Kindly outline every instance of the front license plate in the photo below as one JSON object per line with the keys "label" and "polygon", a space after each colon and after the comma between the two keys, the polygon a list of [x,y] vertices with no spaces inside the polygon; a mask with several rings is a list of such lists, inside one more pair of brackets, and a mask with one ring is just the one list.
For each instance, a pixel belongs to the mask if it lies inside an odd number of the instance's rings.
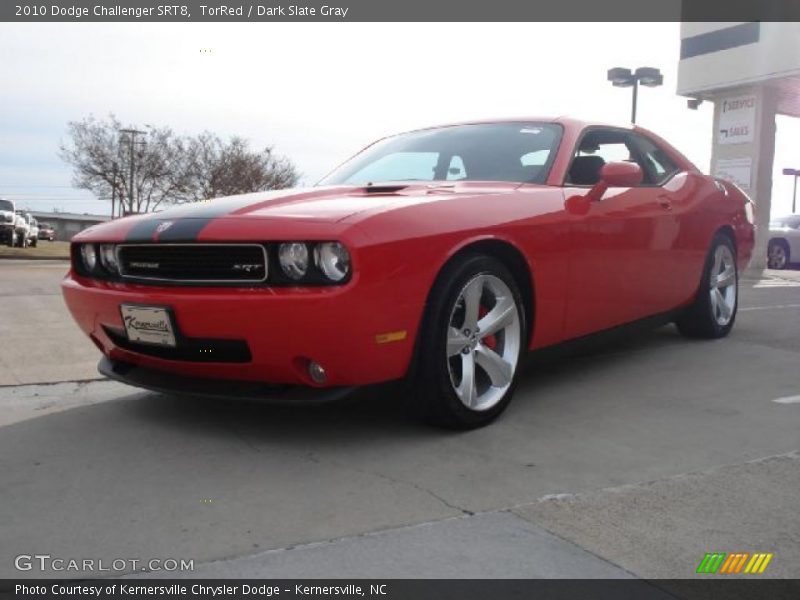
{"label": "front license plate", "polygon": [[131,341],[163,346],[176,347],[176,340],[173,326],[169,311],[166,308],[123,304],[120,308],[128,339]]}

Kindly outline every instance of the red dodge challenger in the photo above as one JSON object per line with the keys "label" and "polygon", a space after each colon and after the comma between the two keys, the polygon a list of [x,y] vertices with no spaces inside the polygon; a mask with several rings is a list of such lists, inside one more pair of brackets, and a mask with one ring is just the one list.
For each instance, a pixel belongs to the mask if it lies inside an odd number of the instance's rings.
{"label": "red dodge challenger", "polygon": [[559,118],[476,122],[425,129],[389,137],[369,146],[312,188],[229,197],[118,220],[90,228],[72,239],[72,269],[62,284],[65,300],[75,320],[104,354],[98,369],[110,378],[156,391],[293,401],[336,397],[356,386],[405,378],[413,383],[408,399],[420,413],[448,427],[469,428],[487,424],[507,407],[514,390],[521,353],[632,323],[674,323],[688,337],[718,338],[729,334],[737,312],[738,272],[748,264],[754,242],[753,205],[733,184],[706,176],[663,139],[639,127],[623,128]]}

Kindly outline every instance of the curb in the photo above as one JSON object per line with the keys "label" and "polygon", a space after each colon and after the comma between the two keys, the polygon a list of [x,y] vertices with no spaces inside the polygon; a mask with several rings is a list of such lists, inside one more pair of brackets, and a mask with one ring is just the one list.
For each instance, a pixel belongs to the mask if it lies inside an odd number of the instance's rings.
{"label": "curb", "polygon": [[67,261],[71,260],[69,256],[33,256],[13,255],[5,256],[0,253],[0,260],[36,260]]}

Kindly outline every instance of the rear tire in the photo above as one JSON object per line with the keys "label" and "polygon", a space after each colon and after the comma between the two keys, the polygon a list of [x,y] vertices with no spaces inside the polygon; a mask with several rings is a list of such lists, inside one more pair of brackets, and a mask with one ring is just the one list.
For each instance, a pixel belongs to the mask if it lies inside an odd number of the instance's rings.
{"label": "rear tire", "polygon": [[734,324],[738,307],[738,272],[735,249],[732,241],[727,235],[719,233],[713,238],[705,264],[699,288],[694,302],[676,322],[679,332],[685,336],[695,338],[716,339],[728,335]]}
{"label": "rear tire", "polygon": [[412,407],[417,415],[435,424],[453,429],[471,429],[487,425],[503,412],[510,402],[517,382],[517,368],[526,340],[526,330],[524,304],[514,278],[505,266],[495,258],[478,254],[469,254],[455,260],[445,267],[433,287],[418,338],[419,345],[412,394]]}
{"label": "rear tire", "polygon": [[781,270],[787,268],[790,262],[790,248],[786,241],[781,239],[770,240],[768,247],[768,257],[767,264],[768,268]]}

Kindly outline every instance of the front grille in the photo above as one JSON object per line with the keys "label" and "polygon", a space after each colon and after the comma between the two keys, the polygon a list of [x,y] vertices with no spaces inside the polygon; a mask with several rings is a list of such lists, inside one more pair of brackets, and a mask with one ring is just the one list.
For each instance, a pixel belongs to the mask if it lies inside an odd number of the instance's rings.
{"label": "front grille", "polygon": [[120,271],[123,278],[163,281],[204,283],[254,283],[266,281],[268,273],[266,247],[256,244],[122,244],[117,248]]}

